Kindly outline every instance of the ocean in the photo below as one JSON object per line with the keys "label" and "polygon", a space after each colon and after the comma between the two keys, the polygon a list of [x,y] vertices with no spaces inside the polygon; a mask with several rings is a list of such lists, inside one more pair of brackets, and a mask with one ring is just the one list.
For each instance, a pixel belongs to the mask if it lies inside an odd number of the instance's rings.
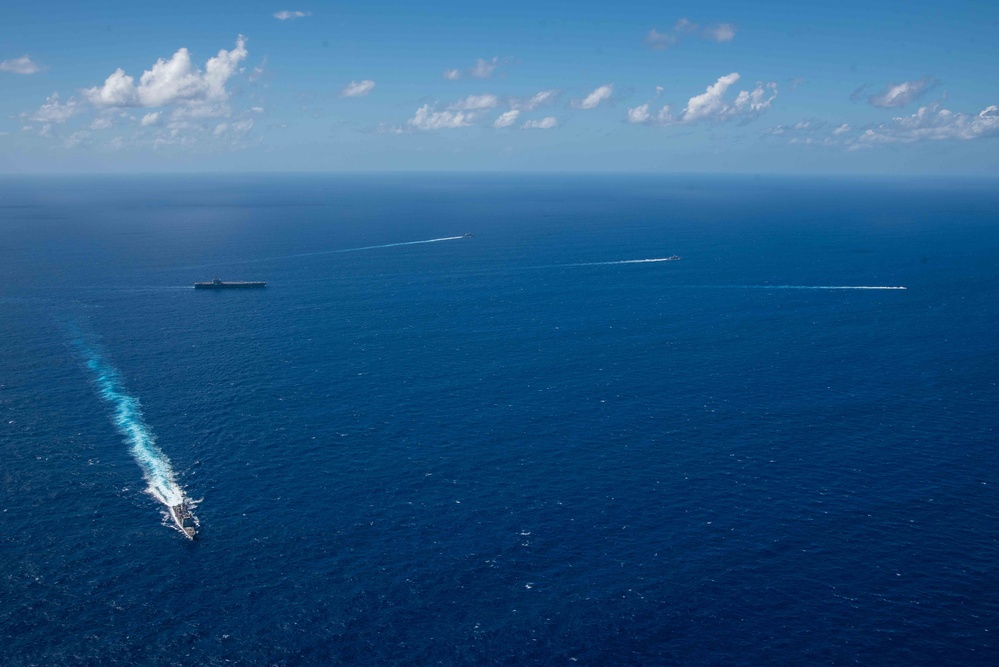
{"label": "ocean", "polygon": [[[0,665],[38,665],[994,665],[999,659],[999,442],[999,188],[991,181],[708,176],[399,174],[380,176],[302,175],[11,177],[0,178]],[[167,504],[189,502],[200,526],[191,542],[170,521]],[[194,291],[194,281],[267,280],[264,290]]]}

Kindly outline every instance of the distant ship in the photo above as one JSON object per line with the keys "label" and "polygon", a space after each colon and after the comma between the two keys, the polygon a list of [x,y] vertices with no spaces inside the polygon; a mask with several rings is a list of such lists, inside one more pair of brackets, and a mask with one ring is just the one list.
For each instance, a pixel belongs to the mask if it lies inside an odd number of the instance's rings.
{"label": "distant ship", "polygon": [[187,507],[185,501],[179,504],[170,506],[170,514],[173,520],[178,527],[188,538],[193,540],[197,534],[196,522],[193,515]]}
{"label": "distant ship", "polygon": [[464,233],[461,238],[472,238],[474,234],[470,233]]}
{"label": "distant ship", "polygon": [[219,289],[242,288],[262,288],[266,286],[266,282],[258,281],[235,281],[231,282],[223,281],[216,277],[212,282],[198,282],[194,283],[194,289]]}

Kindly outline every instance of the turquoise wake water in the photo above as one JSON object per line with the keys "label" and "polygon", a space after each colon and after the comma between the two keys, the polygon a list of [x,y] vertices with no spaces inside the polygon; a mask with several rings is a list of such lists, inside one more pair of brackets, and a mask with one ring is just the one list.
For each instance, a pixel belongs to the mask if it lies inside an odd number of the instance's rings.
{"label": "turquoise wake water", "polygon": [[139,466],[148,485],[146,491],[157,500],[167,506],[173,506],[185,501],[184,491],[178,483],[169,458],[156,444],[156,437],[151,428],[144,420],[141,405],[138,399],[128,394],[122,383],[118,372],[99,351],[82,340],[76,340],[76,346],[84,356],[86,366],[89,370],[98,396],[110,406],[112,421],[128,446],[131,455]]}

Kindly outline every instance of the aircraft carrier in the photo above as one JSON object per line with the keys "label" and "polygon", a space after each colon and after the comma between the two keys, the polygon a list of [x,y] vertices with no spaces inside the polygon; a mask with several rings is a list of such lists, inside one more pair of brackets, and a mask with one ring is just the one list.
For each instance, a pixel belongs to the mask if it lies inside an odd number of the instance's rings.
{"label": "aircraft carrier", "polygon": [[194,283],[194,289],[223,289],[246,288],[262,288],[266,286],[267,282],[257,281],[223,281],[216,277],[215,279],[209,282],[198,282]]}

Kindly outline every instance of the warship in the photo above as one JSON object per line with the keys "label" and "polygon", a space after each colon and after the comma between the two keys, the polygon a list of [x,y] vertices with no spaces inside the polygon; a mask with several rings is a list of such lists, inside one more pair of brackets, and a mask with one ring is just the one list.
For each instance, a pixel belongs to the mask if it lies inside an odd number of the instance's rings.
{"label": "warship", "polygon": [[258,281],[223,281],[216,277],[215,279],[209,282],[198,282],[194,283],[194,289],[220,289],[243,288],[262,288],[266,286],[266,282]]}
{"label": "warship", "polygon": [[179,504],[169,506],[170,510],[170,515],[177,526],[189,539],[194,540],[197,534],[197,525],[194,517],[184,501]]}

